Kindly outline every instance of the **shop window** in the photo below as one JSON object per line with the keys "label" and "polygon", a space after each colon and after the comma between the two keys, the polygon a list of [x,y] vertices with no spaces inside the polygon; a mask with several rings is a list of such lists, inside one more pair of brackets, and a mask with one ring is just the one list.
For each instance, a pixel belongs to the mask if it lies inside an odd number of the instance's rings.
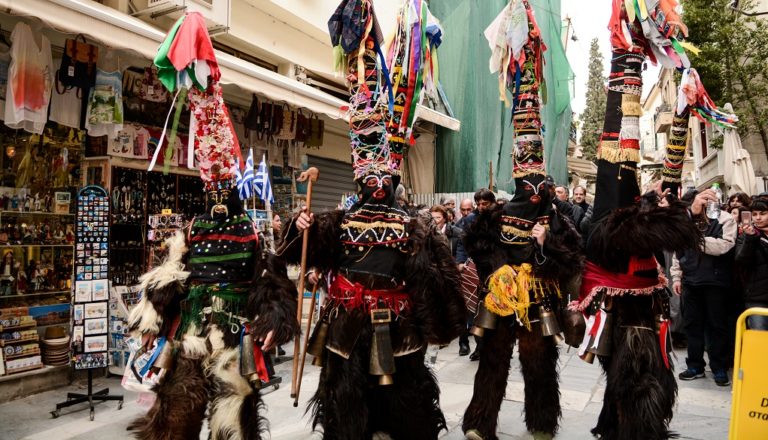
{"label": "shop window", "polygon": [[700,133],[700,142],[701,156],[702,160],[708,158],[708,140],[706,126],[705,124],[701,124],[699,129]]}

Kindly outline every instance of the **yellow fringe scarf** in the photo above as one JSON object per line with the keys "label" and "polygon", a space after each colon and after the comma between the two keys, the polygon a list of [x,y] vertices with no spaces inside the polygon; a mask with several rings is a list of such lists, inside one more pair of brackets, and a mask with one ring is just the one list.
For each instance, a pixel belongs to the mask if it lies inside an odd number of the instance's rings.
{"label": "yellow fringe scarf", "polygon": [[485,298],[485,306],[491,312],[503,317],[515,314],[518,321],[530,331],[531,327],[528,315],[528,309],[531,304],[530,291],[534,294],[534,303],[542,299],[549,291],[553,291],[560,297],[559,285],[556,281],[544,280],[534,277],[531,264],[525,263],[518,266],[504,265],[491,275],[488,282],[489,293]]}

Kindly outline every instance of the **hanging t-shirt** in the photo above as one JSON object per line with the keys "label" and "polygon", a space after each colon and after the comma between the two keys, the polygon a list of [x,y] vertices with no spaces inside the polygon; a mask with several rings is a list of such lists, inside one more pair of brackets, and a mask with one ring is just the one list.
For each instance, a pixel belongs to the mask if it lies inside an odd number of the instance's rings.
{"label": "hanging t-shirt", "polygon": [[18,22],[11,35],[11,62],[8,72],[8,84],[6,93],[5,112],[5,125],[15,129],[23,129],[34,134],[42,134],[47,119],[48,107],[53,81],[53,67],[50,42],[45,36],[41,36],[41,44],[38,48],[32,29],[25,23]]}
{"label": "hanging t-shirt", "polygon": [[97,70],[95,85],[90,91],[86,115],[85,126],[90,136],[102,136],[107,135],[111,138],[115,137],[123,127],[122,77],[121,72],[105,72],[101,70]]}
{"label": "hanging t-shirt", "polygon": [[0,120],[4,120],[5,107],[8,79],[8,72],[11,60],[10,48],[4,44],[0,44]]}
{"label": "hanging t-shirt", "polygon": [[76,129],[80,129],[80,123],[82,104],[82,99],[77,95],[83,91],[74,87],[61,89],[58,84],[51,93],[50,110],[49,119],[62,125]]}

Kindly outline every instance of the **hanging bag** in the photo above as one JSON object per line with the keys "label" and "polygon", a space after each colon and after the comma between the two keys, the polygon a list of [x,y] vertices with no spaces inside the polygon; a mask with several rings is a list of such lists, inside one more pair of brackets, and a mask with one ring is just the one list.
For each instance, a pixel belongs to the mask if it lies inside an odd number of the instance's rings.
{"label": "hanging bag", "polygon": [[78,34],[74,39],[66,39],[61,64],[57,76],[58,81],[64,86],[69,88],[74,87],[85,89],[89,88],[95,83],[96,69],[96,65],[98,57],[98,47],[86,42],[85,38],[82,34]]}
{"label": "hanging bag", "polygon": [[244,125],[246,129],[258,131],[262,131],[261,122],[262,124],[261,115],[259,109],[259,105],[257,96],[253,93],[252,101],[247,114],[244,120]]}
{"label": "hanging bag", "polygon": [[323,142],[324,126],[324,121],[320,120],[317,115],[313,115],[309,121],[309,134],[305,142],[305,147],[318,147],[322,146]]}
{"label": "hanging bag", "polygon": [[295,141],[301,143],[305,143],[308,137],[309,133],[309,119],[303,115],[301,108],[296,113],[296,128]]}
{"label": "hanging bag", "polygon": [[295,139],[296,135],[296,121],[295,112],[293,112],[287,104],[284,104],[282,108],[282,123],[279,130],[275,136],[275,139],[280,140],[285,140],[287,141]]}

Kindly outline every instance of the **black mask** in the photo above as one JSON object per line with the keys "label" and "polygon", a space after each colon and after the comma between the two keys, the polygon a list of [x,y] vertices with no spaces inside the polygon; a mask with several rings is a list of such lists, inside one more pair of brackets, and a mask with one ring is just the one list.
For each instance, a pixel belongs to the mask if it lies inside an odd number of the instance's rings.
{"label": "black mask", "polygon": [[360,200],[359,204],[375,204],[389,206],[393,206],[395,201],[395,188],[397,187],[396,178],[388,174],[370,174],[359,179],[358,184],[360,187]]}
{"label": "black mask", "polygon": [[243,213],[244,212],[242,204],[239,198],[238,192],[234,189],[230,189],[211,190],[207,194],[207,213],[212,219],[219,220]]}

